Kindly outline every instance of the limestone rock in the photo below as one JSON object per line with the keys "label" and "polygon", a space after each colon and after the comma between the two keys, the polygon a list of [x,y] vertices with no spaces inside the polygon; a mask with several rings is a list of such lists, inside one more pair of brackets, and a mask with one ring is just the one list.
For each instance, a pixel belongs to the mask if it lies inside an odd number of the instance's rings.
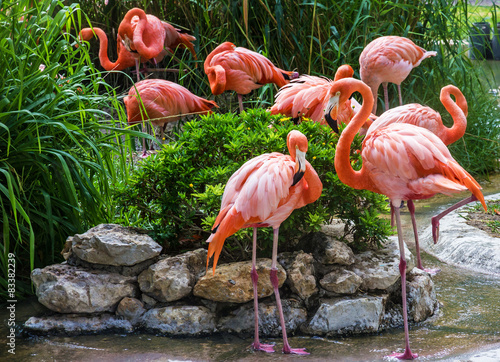
{"label": "limestone rock", "polygon": [[[91,263],[120,266],[125,265],[130,266],[155,257],[160,254],[162,247],[146,234],[139,233],[134,229],[115,224],[100,224],[84,233],[74,235],[67,243],[71,242],[71,250],[78,258]],[[66,252],[64,257],[68,257]]]}
{"label": "limestone rock", "polygon": [[407,283],[408,307],[409,307],[408,316],[416,322],[422,321],[433,315],[437,307],[437,300],[433,282],[430,276],[425,272],[417,268],[413,268],[409,275]]}
{"label": "limestone rock", "polygon": [[31,332],[43,334],[60,334],[69,335],[92,334],[108,333],[112,332],[117,333],[129,333],[133,331],[132,323],[117,316],[109,314],[90,315],[90,316],[72,314],[56,315],[40,317],[31,317],[25,322],[24,327]]}
{"label": "limestone rock", "polygon": [[328,299],[322,300],[319,308],[309,323],[304,329],[307,333],[314,335],[336,335],[348,333],[357,333],[374,332],[378,331],[384,311],[385,297],[375,297],[367,296],[352,299],[338,298]]}
{"label": "limestone rock", "polygon": [[143,319],[143,324],[146,329],[155,333],[178,336],[194,336],[208,334],[215,332],[216,327],[214,314],[205,307],[199,306],[170,306],[168,307],[151,309],[144,314]]}
{"label": "limestone rock", "polygon": [[338,268],[340,269],[338,269],[329,273],[323,277],[320,281],[321,287],[328,291],[333,292],[339,294],[352,294],[356,293],[363,282],[363,279],[353,272],[348,270]]}
{"label": "limestone rock", "polygon": [[[251,277],[251,261],[244,261],[235,263],[225,264],[217,266],[215,273],[210,272],[198,280],[192,293],[196,296],[215,301],[224,302],[245,303],[253,299],[253,287]],[[258,275],[258,294],[259,298],[270,296],[273,292],[273,288],[270,281],[271,259],[258,259],[256,267]],[[277,264],[278,272],[279,286],[282,286],[286,279],[286,273],[282,266]]]}
{"label": "limestone rock", "polygon": [[311,254],[308,254],[301,251],[300,252],[290,253],[282,253],[278,259],[279,263],[285,268],[287,275],[287,279],[286,283],[289,285],[291,290],[299,296],[303,300],[307,299],[318,292],[318,290],[315,276],[314,259]]}
{"label": "limestone rock", "polygon": [[[218,325],[218,331],[221,332],[235,333],[249,335],[254,334],[254,314],[253,303],[249,303],[242,306],[228,314],[220,318]],[[267,301],[259,304],[259,335],[269,337],[278,337],[282,335],[278,311],[274,301]],[[284,299],[282,302],[283,312],[285,320],[285,326],[289,335],[293,335],[300,325],[306,322],[307,318],[307,312],[305,308],[298,306],[290,300]]]}
{"label": "limestone rock", "polygon": [[[361,289],[367,291],[387,290],[394,286],[400,279],[399,265],[400,259],[400,255],[396,238],[391,237],[382,250],[368,251],[355,255],[356,263],[348,268],[363,279]],[[412,255],[405,244],[405,255],[407,262],[407,273],[414,268],[415,264]]]}
{"label": "limestone rock", "polygon": [[204,273],[205,269],[207,253],[206,249],[199,249],[172,257],[168,257],[163,259],[152,265],[141,273],[138,278],[139,285],[142,292],[159,301],[168,302],[178,300],[191,294],[194,286],[200,274]]}
{"label": "limestone rock", "polygon": [[298,248],[308,253],[312,253],[315,259],[319,262],[327,265],[331,264],[350,265],[354,263],[354,254],[349,246],[322,232],[317,232],[308,235],[302,238],[299,243]]}
{"label": "limestone rock", "polygon": [[127,277],[117,274],[98,271],[86,270],[64,264],[56,264],[40,269],[36,269],[32,271],[31,278],[36,288],[36,294],[40,303],[52,310],[61,313],[83,313],[106,312],[114,312],[118,303],[125,297],[134,297],[138,295],[138,290],[135,277]]}
{"label": "limestone rock", "polygon": [[145,312],[144,304],[139,300],[135,298],[130,298],[126,297],[121,300],[117,307],[116,314],[117,316],[121,316],[125,319],[129,320],[132,325],[136,325],[140,320],[141,317]]}

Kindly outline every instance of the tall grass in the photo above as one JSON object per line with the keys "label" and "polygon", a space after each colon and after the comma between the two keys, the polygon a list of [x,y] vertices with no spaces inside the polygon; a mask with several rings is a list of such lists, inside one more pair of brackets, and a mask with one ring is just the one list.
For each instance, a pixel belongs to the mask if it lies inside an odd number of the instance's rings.
{"label": "tall grass", "polygon": [[76,3],[63,8],[58,1],[45,0],[29,7],[28,1],[4,3],[0,18],[0,206],[1,213],[0,224],[0,294],[6,291],[7,257],[10,252],[16,255],[16,286],[19,294],[30,293],[29,273],[31,269],[61,260],[60,252],[67,236],[84,231],[95,224],[109,220],[111,213],[110,186],[128,173],[125,168],[126,142],[121,137],[130,137],[133,132],[122,129],[117,117],[110,115],[110,109],[123,120],[124,111],[113,90],[92,67],[84,50],[74,48],[75,37],[71,34],[72,27],[81,27],[81,14]]}

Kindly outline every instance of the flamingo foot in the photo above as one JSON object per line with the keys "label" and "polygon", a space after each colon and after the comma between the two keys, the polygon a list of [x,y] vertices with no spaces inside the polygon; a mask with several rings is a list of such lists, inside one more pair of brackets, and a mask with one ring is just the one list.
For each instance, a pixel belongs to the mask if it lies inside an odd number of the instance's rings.
{"label": "flamingo foot", "polygon": [[253,342],[251,346],[252,346],[253,349],[257,351],[261,351],[269,353],[271,353],[275,352],[274,348],[274,344],[265,344],[258,342]]}
{"label": "flamingo foot", "polygon": [[290,346],[288,345],[284,345],[282,352],[286,354],[291,354],[304,355],[308,355],[311,353],[307,352],[306,353],[306,348],[290,348]]}
{"label": "flamingo foot", "polygon": [[439,236],[439,219],[435,218],[437,217],[432,217],[431,220],[432,229],[432,233],[434,244],[437,244]]}
{"label": "flamingo foot", "polygon": [[405,349],[405,352],[403,353],[393,353],[388,357],[394,357],[398,359],[410,360],[418,357],[418,354],[416,354],[412,353],[409,349]]}
{"label": "flamingo foot", "polygon": [[433,276],[434,275],[435,275],[441,271],[441,269],[437,268],[424,268],[423,270],[429,274]]}
{"label": "flamingo foot", "polygon": [[140,157],[142,158],[146,158],[150,155],[145,149],[143,153],[142,153]]}

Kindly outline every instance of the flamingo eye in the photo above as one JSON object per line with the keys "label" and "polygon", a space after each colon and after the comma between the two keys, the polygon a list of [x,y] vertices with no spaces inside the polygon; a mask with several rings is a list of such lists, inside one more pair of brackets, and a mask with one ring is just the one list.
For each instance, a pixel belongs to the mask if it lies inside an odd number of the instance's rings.
{"label": "flamingo eye", "polygon": [[341,93],[340,91],[337,91],[336,94],[337,97],[340,97]]}

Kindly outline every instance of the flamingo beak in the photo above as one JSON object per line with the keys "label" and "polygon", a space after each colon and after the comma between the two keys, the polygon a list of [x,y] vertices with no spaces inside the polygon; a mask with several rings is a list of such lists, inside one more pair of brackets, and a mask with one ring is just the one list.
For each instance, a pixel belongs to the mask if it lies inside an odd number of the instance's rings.
{"label": "flamingo beak", "polygon": [[306,161],[305,157],[306,153],[301,151],[297,149],[296,152],[296,160],[295,173],[293,177],[293,181],[292,186],[296,185],[302,178],[304,175],[306,168]]}
{"label": "flamingo beak", "polygon": [[337,92],[334,96],[330,98],[327,104],[325,111],[325,119],[334,132],[338,134],[340,132],[339,131],[337,123],[338,111],[340,94]]}

